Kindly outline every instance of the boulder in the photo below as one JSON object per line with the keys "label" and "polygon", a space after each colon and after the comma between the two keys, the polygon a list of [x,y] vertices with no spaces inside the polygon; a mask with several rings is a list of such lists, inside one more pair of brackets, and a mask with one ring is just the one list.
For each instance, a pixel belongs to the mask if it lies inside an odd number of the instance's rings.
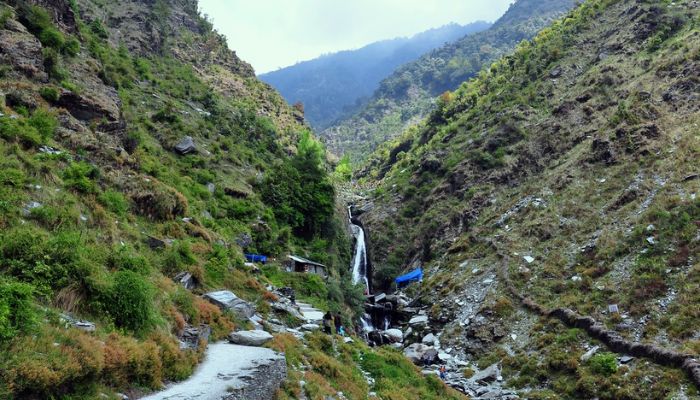
{"label": "boulder", "polygon": [[198,327],[188,326],[184,329],[183,333],[180,339],[180,345],[181,349],[192,349],[196,350],[198,347],[200,342],[208,342],[209,337],[211,333],[211,329],[208,325],[204,324]]}
{"label": "boulder", "polygon": [[426,345],[431,346],[435,344],[436,338],[437,337],[431,333],[422,338],[422,343]]}
{"label": "boulder", "polygon": [[433,347],[424,345],[419,343],[415,343],[410,345],[404,349],[404,355],[408,358],[415,364],[432,364],[439,361],[438,352]]}
{"label": "boulder", "polygon": [[257,347],[261,346],[274,338],[270,333],[264,331],[258,330],[252,331],[243,331],[233,332],[227,337],[231,343],[247,346],[253,346]]}
{"label": "boulder", "polygon": [[428,323],[428,316],[424,315],[418,315],[416,316],[415,316],[409,320],[409,324],[412,328],[413,327],[424,325]]}
{"label": "boulder", "polygon": [[180,154],[184,155],[192,153],[196,151],[196,147],[193,138],[190,136],[185,136],[175,147],[175,151]]}
{"label": "boulder", "polygon": [[471,381],[476,382],[485,382],[483,383],[493,382],[497,380],[500,375],[501,377],[500,369],[497,363],[493,364],[485,369],[478,372],[471,378]]}
{"label": "boulder", "polygon": [[396,343],[402,342],[403,340],[403,334],[401,330],[399,329],[388,329],[383,332],[384,336],[390,341]]}
{"label": "boulder", "polygon": [[282,302],[276,302],[271,304],[271,306],[274,310],[286,313],[299,320],[305,320],[304,316],[293,306],[290,304],[286,304]]}
{"label": "boulder", "polygon": [[320,329],[320,327],[318,324],[314,324],[308,323],[310,324],[305,324],[300,327],[302,331],[315,331]]}
{"label": "boulder", "polygon": [[196,286],[196,279],[188,272],[184,271],[177,274],[173,279],[176,282],[183,286],[185,289],[190,290],[194,289]]}
{"label": "boulder", "polygon": [[255,311],[254,307],[246,301],[239,298],[233,293],[227,290],[219,291],[207,293],[203,297],[212,303],[224,310],[230,310],[236,314],[239,317],[243,319],[247,319],[253,316]]}

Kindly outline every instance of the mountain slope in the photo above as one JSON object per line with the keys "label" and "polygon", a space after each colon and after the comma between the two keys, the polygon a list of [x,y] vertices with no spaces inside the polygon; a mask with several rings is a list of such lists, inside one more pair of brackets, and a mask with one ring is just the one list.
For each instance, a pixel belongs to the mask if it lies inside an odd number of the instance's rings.
{"label": "mountain slope", "polygon": [[434,106],[434,98],[444,92],[455,89],[463,82],[477,74],[483,67],[511,51],[522,40],[531,38],[540,30],[572,8],[575,0],[519,0],[489,29],[463,38],[433,51],[412,62],[401,67],[381,82],[380,87],[363,107],[356,112],[323,131],[321,135],[330,150],[340,155],[348,154],[354,162],[364,160],[377,146],[396,137],[408,126],[415,124],[425,117]]}
{"label": "mountain slope", "polygon": [[583,398],[628,399],[697,397],[697,387],[669,356],[632,351],[633,359],[615,359],[622,346],[594,349],[599,343],[582,324],[562,324],[570,319],[547,311],[566,308],[591,317],[596,331],[613,330],[602,342],[635,342],[637,347],[652,345],[696,357],[700,353],[697,311],[700,260],[700,170],[700,111],[697,100],[700,65],[700,5],[696,2],[662,2],[639,0],[591,0],[550,27],[443,100],[423,125],[404,133],[396,146],[380,153],[370,176],[380,180],[367,203],[357,206],[371,240],[376,286],[387,285],[403,268],[424,266],[425,283],[410,288],[431,318],[430,328],[439,337],[442,347],[485,366],[498,362],[507,385],[526,391],[528,398]]}
{"label": "mountain slope", "polygon": [[270,84],[278,90],[290,104],[299,102],[303,104],[306,117],[310,124],[317,129],[323,129],[350,109],[355,108],[362,99],[370,96],[378,87],[380,82],[399,66],[414,60],[428,51],[469,34],[487,29],[491,25],[485,22],[475,22],[464,26],[452,24],[417,34],[409,38],[400,38],[377,42],[358,49],[329,54],[310,61],[301,62],[295,65],[260,75],[260,79]]}

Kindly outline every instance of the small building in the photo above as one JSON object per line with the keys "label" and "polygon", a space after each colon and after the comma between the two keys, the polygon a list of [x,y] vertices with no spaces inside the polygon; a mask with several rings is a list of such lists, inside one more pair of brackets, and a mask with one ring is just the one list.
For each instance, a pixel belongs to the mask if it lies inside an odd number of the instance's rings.
{"label": "small building", "polygon": [[318,275],[322,277],[327,277],[326,266],[322,264],[294,255],[289,255],[289,261],[287,265],[287,271],[291,272],[308,273],[312,273]]}

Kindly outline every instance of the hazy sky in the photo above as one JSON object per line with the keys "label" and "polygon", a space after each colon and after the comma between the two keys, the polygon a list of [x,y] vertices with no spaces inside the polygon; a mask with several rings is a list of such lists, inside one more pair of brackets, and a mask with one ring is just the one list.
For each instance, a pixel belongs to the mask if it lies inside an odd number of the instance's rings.
{"label": "hazy sky", "polygon": [[505,12],[512,0],[200,0],[200,9],[212,19],[216,29],[227,37],[229,45],[243,59],[252,64],[257,73],[263,73],[316,57],[325,53],[357,48],[375,41],[410,35],[452,22],[466,23],[478,20],[493,21]]}

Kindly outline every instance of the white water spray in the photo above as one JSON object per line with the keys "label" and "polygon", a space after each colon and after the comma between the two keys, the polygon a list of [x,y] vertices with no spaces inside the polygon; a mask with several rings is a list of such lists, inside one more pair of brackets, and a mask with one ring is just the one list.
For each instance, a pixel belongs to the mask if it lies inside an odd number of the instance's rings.
{"label": "white water spray", "polygon": [[[362,282],[365,288],[365,294],[370,295],[369,282],[367,275],[367,255],[365,238],[365,234],[362,227],[353,223],[352,218],[351,207],[348,207],[348,215],[352,232],[356,242],[352,265],[352,281],[354,284],[358,284]],[[366,313],[361,319],[363,331],[368,333],[374,330],[371,317]]]}

